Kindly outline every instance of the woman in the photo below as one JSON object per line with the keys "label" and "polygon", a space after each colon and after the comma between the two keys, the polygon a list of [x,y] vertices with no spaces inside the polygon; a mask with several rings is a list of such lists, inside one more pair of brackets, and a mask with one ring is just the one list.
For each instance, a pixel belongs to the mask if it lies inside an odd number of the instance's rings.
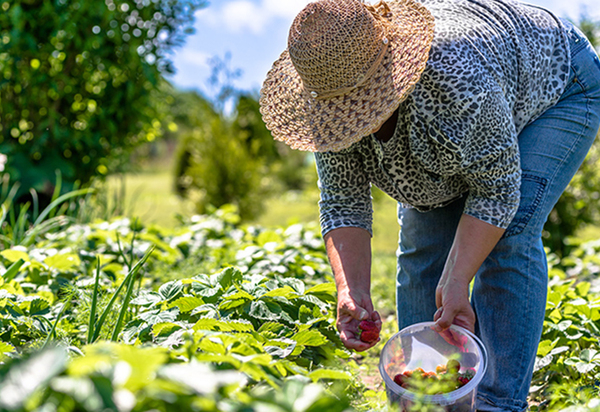
{"label": "woman", "polygon": [[319,176],[321,225],[338,292],[338,327],[342,341],[349,348],[361,351],[375,345],[358,340],[358,322],[367,318],[382,324],[370,298],[370,245],[372,213],[370,187],[373,183],[399,202],[400,239],[398,252],[397,307],[399,329],[416,322],[434,320],[436,330],[445,330],[453,323],[475,332],[485,344],[490,356],[488,370],[478,390],[478,409],[488,411],[520,411],[527,408],[527,397],[544,317],[547,287],[547,263],[541,239],[543,223],[591,147],[600,122],[600,62],[585,37],[571,25],[543,9],[507,0],[400,0],[369,6],[357,0],[322,0],[309,4],[295,19],[288,37],[288,47],[270,70],[261,91],[261,114],[274,137],[297,149],[314,151]]}

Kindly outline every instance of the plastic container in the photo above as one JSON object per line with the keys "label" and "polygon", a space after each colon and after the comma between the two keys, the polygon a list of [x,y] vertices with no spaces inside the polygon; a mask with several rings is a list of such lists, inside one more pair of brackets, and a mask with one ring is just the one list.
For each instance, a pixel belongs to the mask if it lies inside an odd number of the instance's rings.
{"label": "plastic container", "polygon": [[[439,333],[432,329],[434,322],[424,322],[409,326],[392,336],[385,345],[380,356],[379,369],[386,386],[387,397],[390,402],[400,405],[402,410],[407,411],[419,404],[427,404],[427,410],[460,412],[475,411],[475,402],[478,386],[485,372],[487,363],[487,352],[481,341],[473,334],[464,328],[453,325],[446,331]],[[476,370],[474,377],[465,385],[451,392],[433,395],[420,394],[405,389],[395,383],[393,379],[396,374],[420,367],[427,371],[435,371],[437,365],[444,364],[451,358],[460,361],[462,371],[469,367]]]}

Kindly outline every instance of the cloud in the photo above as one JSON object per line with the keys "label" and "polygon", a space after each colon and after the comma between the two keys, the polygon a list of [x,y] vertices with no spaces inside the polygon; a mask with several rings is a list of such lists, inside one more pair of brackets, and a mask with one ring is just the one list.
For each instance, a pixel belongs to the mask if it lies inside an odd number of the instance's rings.
{"label": "cloud", "polygon": [[196,16],[197,21],[201,24],[209,25],[212,27],[225,27],[229,32],[238,34],[248,32],[255,34],[263,34],[273,22],[275,20],[280,19],[289,20],[290,25],[292,20],[295,16],[311,0],[224,0],[218,5],[221,7],[210,6],[206,9],[201,10]]}
{"label": "cloud", "polygon": [[201,51],[196,50],[188,48],[184,48],[181,52],[178,53],[178,59],[182,62],[188,63],[193,65],[199,67],[205,68],[209,66],[207,61],[212,57],[208,54]]}

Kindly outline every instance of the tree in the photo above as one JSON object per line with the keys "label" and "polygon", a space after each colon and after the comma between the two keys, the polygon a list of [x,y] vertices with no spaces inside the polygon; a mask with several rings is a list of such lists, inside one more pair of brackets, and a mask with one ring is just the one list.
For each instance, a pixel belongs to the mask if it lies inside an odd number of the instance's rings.
{"label": "tree", "polygon": [[6,170],[14,181],[19,181],[24,195],[32,188],[42,195],[51,195],[54,173],[60,170],[65,191],[76,185],[85,185],[95,176],[103,176],[126,162],[131,151],[144,142],[151,141],[161,133],[160,114],[156,104],[162,75],[174,71],[167,55],[173,48],[181,44],[193,21],[193,12],[204,5],[204,0],[111,0],[99,1],[77,0],[0,0],[0,153],[7,156]]}
{"label": "tree", "polygon": [[[568,238],[573,235],[586,224],[597,223],[600,216],[600,170],[598,166],[600,159],[600,139],[597,138],[593,144],[591,149],[584,162],[566,190],[562,195],[552,211],[544,227],[544,244],[560,256],[566,256],[570,249]],[[579,19],[578,26],[596,49],[600,46],[600,22],[592,20],[585,12]]]}

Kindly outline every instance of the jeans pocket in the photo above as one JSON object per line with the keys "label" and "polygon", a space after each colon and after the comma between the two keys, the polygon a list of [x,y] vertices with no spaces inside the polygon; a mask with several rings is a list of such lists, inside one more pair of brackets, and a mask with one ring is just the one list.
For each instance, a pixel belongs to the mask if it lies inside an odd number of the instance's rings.
{"label": "jeans pocket", "polygon": [[548,183],[548,179],[524,172],[523,171],[521,179],[521,194],[519,207],[517,213],[504,233],[503,238],[520,234],[524,231],[527,225],[536,212],[541,201],[546,187]]}

